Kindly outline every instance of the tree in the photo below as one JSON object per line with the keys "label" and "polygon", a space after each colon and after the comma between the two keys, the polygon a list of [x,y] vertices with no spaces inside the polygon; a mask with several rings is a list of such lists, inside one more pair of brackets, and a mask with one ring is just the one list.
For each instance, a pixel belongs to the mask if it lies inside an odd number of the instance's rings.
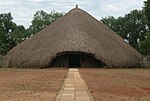
{"label": "tree", "polygon": [[121,17],[116,18],[112,16],[107,16],[109,17],[102,18],[102,20],[101,21],[111,29],[119,35],[124,39],[127,39],[127,34],[123,31],[125,31],[126,27],[124,26],[125,18]]}
{"label": "tree", "polygon": [[147,38],[143,41],[141,43],[140,52],[141,52],[145,55],[150,55],[150,32],[147,33]]}
{"label": "tree", "polygon": [[13,32],[15,25],[16,27],[15,23],[12,22],[12,18],[13,19],[11,15],[11,13],[8,13],[4,14],[0,14],[0,24],[1,22],[0,27],[0,54],[6,54],[7,51],[12,48],[15,44],[13,40],[11,38],[11,33]]}
{"label": "tree", "polygon": [[146,38],[147,26],[147,21],[145,20],[146,18],[143,11],[141,10],[134,10],[132,11],[128,14],[125,15],[125,19],[126,19],[125,23],[124,23],[126,27],[125,33],[127,34],[127,39],[132,46],[138,50],[139,48],[140,41],[142,41]]}
{"label": "tree", "polygon": [[63,14],[58,12],[53,11],[49,14],[42,10],[38,11],[34,14],[34,17],[31,23],[33,24],[29,27],[29,33],[31,34],[35,34],[43,29],[47,26],[52,23],[57,19],[63,16]]}
{"label": "tree", "polygon": [[144,1],[144,12],[148,21],[149,32],[150,30],[150,0],[146,0],[148,1]]}
{"label": "tree", "polygon": [[21,33],[24,33],[25,29],[24,27],[20,25],[18,26],[12,21],[13,17],[12,18],[11,13],[3,13],[5,14],[0,14],[0,54],[4,55],[12,48],[22,41],[23,41],[23,34]]}
{"label": "tree", "polygon": [[101,21],[113,30],[119,35],[132,45],[132,46],[138,50],[139,50],[139,46],[141,41],[142,41],[146,38],[147,26],[147,20],[145,20],[145,16],[143,11],[141,10],[134,10],[132,11],[124,16],[125,17],[121,17],[115,18],[111,16],[110,18],[110,16],[107,18],[103,18]]}
{"label": "tree", "polygon": [[110,26],[108,27],[115,31],[117,29],[115,28],[116,26],[117,19],[112,16],[107,16],[109,17],[102,18],[101,22],[102,21],[105,25]]}
{"label": "tree", "polygon": [[12,39],[15,43],[16,45],[20,43],[26,39],[27,35],[26,34],[26,30],[24,26],[22,25],[18,25],[20,26],[15,26],[14,30],[11,34]]}
{"label": "tree", "polygon": [[144,0],[144,5],[143,10],[146,17],[148,29],[146,33],[146,37],[145,40],[141,41],[140,50],[144,55],[150,55],[150,0],[146,0],[145,2]]}

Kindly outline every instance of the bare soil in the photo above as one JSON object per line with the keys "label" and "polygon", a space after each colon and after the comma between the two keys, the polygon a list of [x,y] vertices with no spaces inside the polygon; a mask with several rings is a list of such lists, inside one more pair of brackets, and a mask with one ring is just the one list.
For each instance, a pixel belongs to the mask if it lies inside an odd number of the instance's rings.
{"label": "bare soil", "polygon": [[108,69],[86,68],[82,68],[79,70],[81,75],[86,82],[88,86],[90,92],[95,100],[96,101],[150,101],[150,69]]}
{"label": "bare soil", "polygon": [[54,101],[55,98],[57,94],[61,88],[63,81],[66,76],[67,73],[67,69],[57,68],[43,69],[6,69],[0,68],[0,101]]}

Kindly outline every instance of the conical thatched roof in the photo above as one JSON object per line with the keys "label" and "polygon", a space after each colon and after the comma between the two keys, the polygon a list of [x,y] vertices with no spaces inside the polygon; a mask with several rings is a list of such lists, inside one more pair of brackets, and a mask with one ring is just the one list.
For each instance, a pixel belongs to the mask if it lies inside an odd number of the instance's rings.
{"label": "conical thatched roof", "polygon": [[57,53],[70,51],[69,52],[75,51],[89,53],[94,54],[95,58],[102,61],[103,62],[109,67],[128,67],[137,66],[139,62],[142,58],[142,55],[128,44],[123,39],[110,29],[90,15],[86,12],[78,8],[74,8],[76,9],[73,9],[68,13],[64,16],[53,23],[35,35],[29,39],[21,43],[8,52],[8,53],[5,58],[5,66],[8,67],[21,67],[19,68],[28,67],[43,67],[48,66],[51,61],[56,57]]}

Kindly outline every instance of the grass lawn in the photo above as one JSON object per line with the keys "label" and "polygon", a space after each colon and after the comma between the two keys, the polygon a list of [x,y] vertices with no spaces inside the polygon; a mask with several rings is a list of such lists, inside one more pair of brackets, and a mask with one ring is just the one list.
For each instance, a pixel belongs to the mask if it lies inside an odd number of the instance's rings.
{"label": "grass lawn", "polygon": [[97,69],[82,68],[79,70],[81,75],[86,82],[88,86],[89,90],[96,101],[150,101],[150,69]]}
{"label": "grass lawn", "polygon": [[67,73],[68,69],[60,68],[39,69],[14,69],[0,68],[0,101],[54,101],[55,98],[57,94],[61,88],[63,81]]}

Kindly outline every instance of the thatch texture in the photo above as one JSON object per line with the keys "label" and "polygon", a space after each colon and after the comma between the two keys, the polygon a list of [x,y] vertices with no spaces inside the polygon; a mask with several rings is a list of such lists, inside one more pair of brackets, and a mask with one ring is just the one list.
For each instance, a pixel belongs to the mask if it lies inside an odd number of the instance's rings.
{"label": "thatch texture", "polygon": [[48,66],[51,62],[57,55],[57,53],[70,51],[68,52],[82,52],[94,54],[95,58],[100,60],[105,63],[107,67],[130,67],[137,66],[139,62],[142,58],[142,55],[128,44],[123,39],[110,29],[106,26],[84,11],[78,8],[75,8],[68,13],[64,16],[53,23],[29,39],[21,43],[8,52],[8,53],[5,58],[5,67],[18,67],[22,68],[31,67],[43,67]]}

